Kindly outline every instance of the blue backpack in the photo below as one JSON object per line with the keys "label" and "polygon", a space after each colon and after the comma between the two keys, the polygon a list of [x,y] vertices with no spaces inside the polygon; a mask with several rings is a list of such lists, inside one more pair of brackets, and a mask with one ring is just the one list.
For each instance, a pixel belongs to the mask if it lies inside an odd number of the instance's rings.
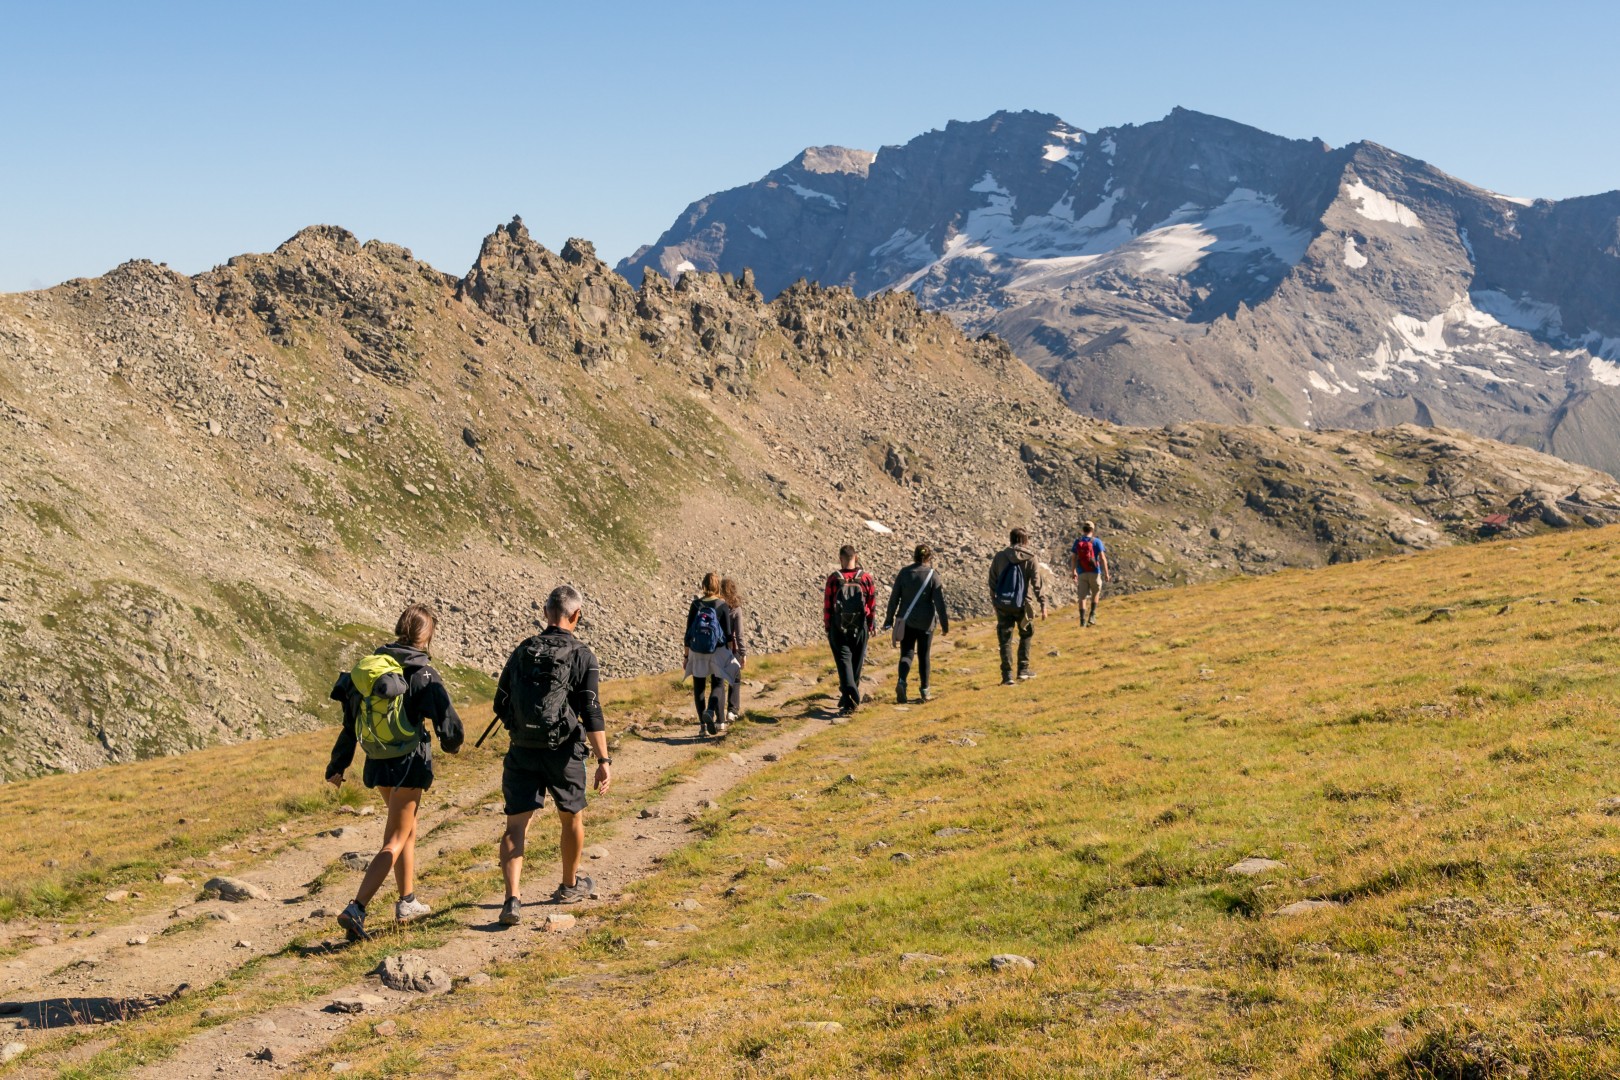
{"label": "blue backpack", "polygon": [[727,636],[715,601],[699,600],[696,612],[689,625],[685,639],[685,646],[695,653],[706,654],[714,653],[725,644]]}
{"label": "blue backpack", "polygon": [[992,594],[993,606],[1000,611],[1022,611],[1025,606],[1027,583],[1023,567],[1016,559],[1007,564],[997,582]]}

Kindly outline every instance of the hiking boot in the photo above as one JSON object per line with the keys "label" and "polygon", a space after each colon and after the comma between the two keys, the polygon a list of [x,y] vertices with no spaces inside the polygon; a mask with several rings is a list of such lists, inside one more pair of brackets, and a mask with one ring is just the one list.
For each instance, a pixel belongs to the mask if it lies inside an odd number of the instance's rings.
{"label": "hiking boot", "polygon": [[521,912],[522,904],[520,898],[514,896],[506,899],[501,908],[498,918],[500,925],[512,926],[519,925],[522,919]]}
{"label": "hiking boot", "polygon": [[896,691],[896,703],[901,705],[908,704],[908,693],[906,681],[902,680],[897,682]]}
{"label": "hiking boot", "polygon": [[589,898],[594,888],[594,882],[585,874],[576,874],[576,881],[573,886],[559,885],[551,897],[553,903],[562,904],[569,904],[581,902]]}
{"label": "hiking boot", "polygon": [[1011,674],[1003,674],[1000,685],[1005,686],[1011,686],[1016,684]]}
{"label": "hiking boot", "polygon": [[1017,678],[1021,681],[1026,681],[1034,678],[1035,674],[1032,670],[1024,669],[1019,672]]}
{"label": "hiking boot", "polygon": [[345,930],[348,941],[370,940],[370,936],[365,929],[366,912],[357,902],[351,901],[337,917],[337,923]]}
{"label": "hiking boot", "polygon": [[420,918],[431,914],[432,908],[425,903],[413,898],[399,901],[395,904],[395,913],[396,921],[401,923]]}
{"label": "hiking boot", "polygon": [[934,698],[931,692],[927,687],[922,687],[919,692],[919,698],[920,702],[925,704],[929,702]]}

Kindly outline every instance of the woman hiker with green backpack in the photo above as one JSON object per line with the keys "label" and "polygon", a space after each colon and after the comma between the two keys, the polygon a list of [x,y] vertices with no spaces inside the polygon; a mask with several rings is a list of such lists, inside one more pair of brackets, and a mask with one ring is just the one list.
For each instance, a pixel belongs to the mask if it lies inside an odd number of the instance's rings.
{"label": "woman hiker with green backpack", "polygon": [[431,731],[437,731],[444,751],[456,754],[465,738],[461,723],[442,680],[427,652],[436,626],[436,614],[424,604],[407,607],[396,622],[396,643],[379,647],[339,676],[330,696],[343,704],[344,721],[326,770],[327,783],[340,788],[358,745],[366,755],[362,778],[366,787],[378,790],[388,807],[383,846],[370,862],[355,897],[337,918],[350,940],[366,938],[366,906],[392,872],[401,897],[394,907],[397,922],[429,915],[431,908],[414,897],[414,865],[417,817],[422,797],[433,781]]}

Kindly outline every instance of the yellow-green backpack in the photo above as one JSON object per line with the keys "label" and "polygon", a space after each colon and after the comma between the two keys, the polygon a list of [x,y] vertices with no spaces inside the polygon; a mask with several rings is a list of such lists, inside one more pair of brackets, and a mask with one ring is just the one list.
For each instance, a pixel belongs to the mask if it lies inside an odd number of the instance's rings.
{"label": "yellow-green backpack", "polygon": [[383,651],[364,656],[351,668],[350,679],[359,698],[355,722],[355,736],[369,759],[389,759],[403,757],[414,751],[421,742],[421,733],[406,717],[403,706],[406,683],[403,666],[395,658]]}

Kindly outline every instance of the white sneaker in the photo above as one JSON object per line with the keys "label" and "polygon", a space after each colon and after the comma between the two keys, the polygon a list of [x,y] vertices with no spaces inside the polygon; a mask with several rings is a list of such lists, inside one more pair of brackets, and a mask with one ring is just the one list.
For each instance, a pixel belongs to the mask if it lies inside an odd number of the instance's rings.
{"label": "white sneaker", "polygon": [[430,906],[418,900],[396,902],[395,909],[396,922],[404,922],[430,915],[432,910]]}

